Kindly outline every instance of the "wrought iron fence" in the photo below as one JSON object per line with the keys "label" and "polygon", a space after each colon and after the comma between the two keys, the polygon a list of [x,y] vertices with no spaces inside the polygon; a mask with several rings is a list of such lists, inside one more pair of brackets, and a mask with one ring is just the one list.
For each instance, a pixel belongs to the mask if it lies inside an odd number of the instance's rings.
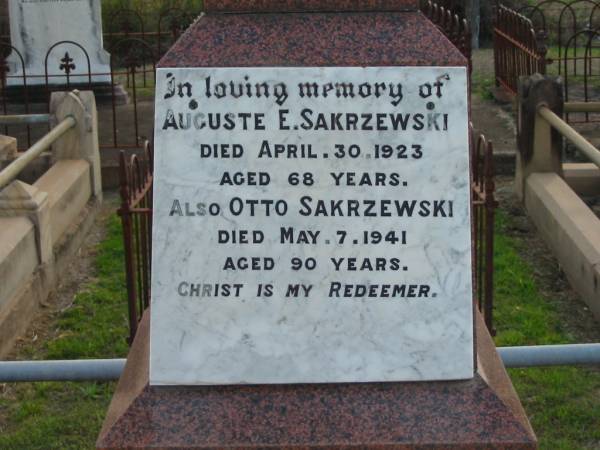
{"label": "wrought iron fence", "polygon": [[467,59],[470,72],[472,65],[471,30],[468,21],[452,11],[449,7],[427,0],[421,3],[421,10],[425,16],[435,24],[442,32],[459,50]]}
{"label": "wrought iron fence", "polygon": [[[105,72],[95,71],[90,62],[90,50],[75,41],[62,41],[50,44],[44,58],[44,67],[41,73],[32,73],[27,69],[23,55],[6,40],[0,42],[0,104],[0,109],[3,114],[47,113],[49,107],[48,100],[52,90],[91,89],[95,91],[99,109],[99,119],[103,124],[99,138],[101,148],[123,149],[128,148],[141,150],[145,139],[149,138],[152,130],[151,123],[142,122],[140,108],[144,108],[143,114],[152,117],[154,87],[155,83],[155,65],[163,54],[192,22],[196,14],[177,8],[173,8],[162,11],[156,22],[157,30],[148,31],[141,15],[133,10],[117,10],[106,24],[106,29],[103,35],[106,49],[111,56]],[[47,132],[47,128],[36,128],[29,125],[4,127],[4,133],[17,137],[20,148],[28,148],[33,141]],[[95,82],[100,78],[111,80],[103,83]],[[9,55],[14,63],[10,72]]]}
{"label": "wrought iron fence", "polygon": [[[100,144],[101,148],[140,148],[145,136],[140,130],[140,122],[138,113],[140,88],[154,86],[154,70],[156,59],[154,51],[142,40],[135,38],[124,38],[117,42],[111,50],[116,51],[110,56],[109,71],[103,72],[92,72],[89,54],[84,47],[74,41],[61,41],[54,44],[48,49],[45,57],[44,72],[40,74],[28,73],[25,67],[24,59],[18,50],[9,44],[0,43],[0,51],[9,48],[21,67],[16,73],[10,73],[6,62],[0,66],[2,74],[0,95],[2,99],[0,106],[3,114],[39,112],[48,112],[50,94],[54,91],[67,89],[94,90],[100,107],[101,120],[103,124]],[[47,129],[36,129],[29,126],[11,128],[5,127],[4,133],[17,137],[20,146],[30,146],[32,139],[45,133]],[[111,82],[97,84],[94,80],[98,77],[104,77]],[[130,100],[127,105],[125,101],[128,94]],[[127,50],[118,54],[121,47]],[[61,74],[57,74],[55,69],[59,70]],[[77,62],[74,57],[77,52]]]}
{"label": "wrought iron fence", "polygon": [[135,38],[145,42],[149,47],[153,48],[156,55],[160,58],[172,44],[194,20],[198,13],[174,7],[161,11],[156,22],[156,30],[149,30],[144,16],[137,11],[130,9],[120,9],[111,14],[109,19],[105,24],[104,39],[109,48],[119,41],[125,38]]}
{"label": "wrought iron fence", "polygon": [[121,151],[120,158],[120,187],[121,205],[118,212],[122,222],[128,307],[128,312],[130,328],[129,343],[131,344],[136,333],[138,323],[141,319],[144,311],[150,305],[150,292],[152,221],[153,165],[153,153],[151,144],[146,141],[144,145],[144,153],[143,157],[136,155],[126,158],[125,153]]}
{"label": "wrought iron fence", "polygon": [[[564,100],[589,102],[597,99],[600,94],[600,0],[577,0],[567,3],[561,0],[544,0],[535,5],[529,5],[513,10],[501,5],[497,8],[494,29],[494,47],[496,82],[516,96],[517,78],[535,73],[560,75],[563,79]],[[567,119],[570,123],[600,122],[600,114],[568,114]]]}
{"label": "wrought iron fence", "polygon": [[[147,142],[145,157],[133,156],[127,159],[122,151],[120,159],[120,184],[121,206],[118,211],[122,221],[124,242],[130,328],[130,344],[135,336],[138,323],[144,311],[150,305],[150,293],[153,179],[152,148]],[[496,208],[492,143],[486,140],[484,136],[475,134],[471,124],[470,128],[471,138],[471,196],[473,217],[472,228],[474,278],[474,297],[490,332],[494,335],[493,324],[493,286],[494,216]]]}
{"label": "wrought iron fence", "polygon": [[543,32],[536,33],[530,19],[500,4],[496,10],[494,26],[494,57],[496,86],[501,86],[515,96],[517,92],[518,77],[537,73],[546,74],[546,51]]}
{"label": "wrought iron fence", "polygon": [[493,311],[494,239],[495,210],[498,204],[495,198],[494,166],[493,161],[493,145],[482,134],[478,135],[474,132],[472,124],[470,124],[471,144],[471,170],[472,212],[473,216],[472,227],[475,279],[474,290],[478,308],[482,313],[489,332],[494,336],[495,332],[493,325]]}
{"label": "wrought iron fence", "polygon": [[[559,67],[562,67],[562,72],[564,95],[564,101],[579,101],[588,102],[597,101],[600,95],[600,29],[579,31],[571,36],[564,45],[564,58],[560,61]],[[587,112],[565,113],[566,121],[572,124],[594,122],[600,121],[600,114]],[[583,66],[576,72],[578,62],[583,62]],[[580,51],[579,56],[576,55],[578,50]],[[583,49],[579,46],[583,43]]]}
{"label": "wrought iron fence", "polygon": [[[582,71],[581,62],[586,59],[578,55],[580,44],[588,40],[585,32],[594,30],[600,27],[600,3],[596,0],[577,0],[569,2],[558,0],[544,0],[535,5],[526,5],[518,9],[517,12],[531,19],[535,32],[543,35],[548,45],[556,48],[557,60],[562,63],[557,66],[557,70],[560,75],[564,71],[563,62],[568,61],[569,69],[572,75],[577,75],[578,71]],[[568,40],[571,48],[570,55],[566,48]]]}

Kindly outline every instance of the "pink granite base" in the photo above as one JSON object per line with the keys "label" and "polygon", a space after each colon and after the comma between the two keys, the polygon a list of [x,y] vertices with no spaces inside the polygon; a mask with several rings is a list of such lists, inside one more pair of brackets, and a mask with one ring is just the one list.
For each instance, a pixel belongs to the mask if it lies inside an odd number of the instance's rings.
{"label": "pink granite base", "polygon": [[187,30],[158,63],[158,67],[310,67],[335,66],[467,66],[467,60],[439,29],[420,12],[380,12],[315,13],[304,12],[294,13],[240,14],[206,14],[199,19]]}
{"label": "pink granite base", "polygon": [[351,448],[376,449],[536,449],[536,439],[489,336],[479,317],[477,326],[479,371],[472,380],[447,382],[332,384],[324,385],[278,385],[179,387],[153,387],[148,385],[149,326],[147,314],[141,325],[97,442],[97,449],[248,449],[273,448],[310,449],[314,448],[341,449]]}
{"label": "pink granite base", "polygon": [[204,0],[204,11],[210,13],[214,12],[219,13],[260,12],[268,12],[329,11],[343,12],[356,11],[404,11],[411,10],[416,11],[418,8],[418,0]]}
{"label": "pink granite base", "polygon": [[[443,382],[177,387],[148,386],[149,348],[149,326],[147,313],[141,324],[97,442],[97,449],[257,449],[261,448],[328,449],[536,449],[536,439],[489,335],[479,316],[476,324],[478,371],[472,380]],[[347,4],[351,11],[372,6],[380,12],[309,13],[304,11],[320,2],[276,0],[206,1],[209,13],[193,24],[159,63],[159,67],[380,66],[466,66],[467,61],[433,24],[417,11],[403,12],[405,6],[415,6],[413,1],[326,1],[327,9]],[[231,12],[236,8],[249,12],[262,7],[268,14],[221,14],[216,12]]]}

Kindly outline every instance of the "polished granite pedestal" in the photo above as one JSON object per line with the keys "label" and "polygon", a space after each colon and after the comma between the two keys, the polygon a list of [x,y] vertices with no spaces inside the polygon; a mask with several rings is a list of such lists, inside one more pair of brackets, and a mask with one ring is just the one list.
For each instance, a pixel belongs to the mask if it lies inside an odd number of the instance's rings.
{"label": "polished granite pedestal", "polygon": [[[536,449],[536,438],[481,318],[476,319],[477,371],[472,379],[460,381],[274,385],[188,386],[149,386],[149,316],[145,313],[97,442],[97,449],[262,449],[266,448],[331,449]],[[204,7],[206,14],[185,32],[157,65],[162,68],[209,67],[411,67],[467,67],[468,61],[419,10],[417,0],[205,0]]]}
{"label": "polished granite pedestal", "polygon": [[441,382],[228,386],[160,387],[148,385],[149,341],[149,322],[146,314],[139,329],[97,442],[97,449],[257,449],[261,448],[328,449],[364,448],[369,449],[537,449],[535,436],[482,320],[478,316],[476,329],[477,337],[478,371],[472,380]]}

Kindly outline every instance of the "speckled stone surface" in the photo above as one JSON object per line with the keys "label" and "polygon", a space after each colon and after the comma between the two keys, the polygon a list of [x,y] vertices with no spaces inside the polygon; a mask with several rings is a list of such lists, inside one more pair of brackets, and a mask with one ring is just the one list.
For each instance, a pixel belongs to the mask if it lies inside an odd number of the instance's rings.
{"label": "speckled stone surface", "polygon": [[204,0],[204,10],[207,12],[288,12],[311,11],[395,11],[418,10],[418,0]]}
{"label": "speckled stone surface", "polygon": [[468,63],[464,57],[430,21],[418,12],[309,13],[257,14],[208,14],[198,19],[181,37],[159,63],[157,67],[235,67],[354,66],[464,66]]}
{"label": "speckled stone surface", "polygon": [[[147,313],[139,329],[97,442],[97,449],[256,449],[260,448],[325,449],[536,449],[536,438],[479,315],[477,321],[478,372],[472,380],[447,382],[390,383],[177,387],[152,387],[148,386],[149,326]],[[207,14],[191,26],[159,63],[159,67],[330,66],[465,66],[467,62],[454,46],[420,12],[350,12],[340,13]],[[307,7],[317,2],[269,1],[209,1],[204,4],[210,12],[237,4],[241,8],[256,7],[271,8],[276,5]],[[322,5],[358,4],[363,2],[331,2]],[[387,1],[367,2],[381,8]],[[413,3],[400,0],[397,5]]]}
{"label": "speckled stone surface", "polygon": [[341,449],[354,447],[369,449],[537,449],[534,435],[482,322],[478,316],[478,347],[480,371],[473,380],[456,382],[383,383],[319,385],[279,385],[212,387],[148,387],[148,320],[146,315],[139,330],[97,443],[97,449],[197,449],[318,448]]}

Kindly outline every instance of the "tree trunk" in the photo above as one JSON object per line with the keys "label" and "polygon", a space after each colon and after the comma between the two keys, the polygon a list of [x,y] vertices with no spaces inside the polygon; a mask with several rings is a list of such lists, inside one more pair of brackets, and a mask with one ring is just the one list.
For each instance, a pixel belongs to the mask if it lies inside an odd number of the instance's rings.
{"label": "tree trunk", "polygon": [[466,0],[466,16],[469,21],[471,26],[472,36],[472,40],[471,44],[473,49],[478,49],[479,47],[480,18],[481,9],[480,4],[480,0]]}

